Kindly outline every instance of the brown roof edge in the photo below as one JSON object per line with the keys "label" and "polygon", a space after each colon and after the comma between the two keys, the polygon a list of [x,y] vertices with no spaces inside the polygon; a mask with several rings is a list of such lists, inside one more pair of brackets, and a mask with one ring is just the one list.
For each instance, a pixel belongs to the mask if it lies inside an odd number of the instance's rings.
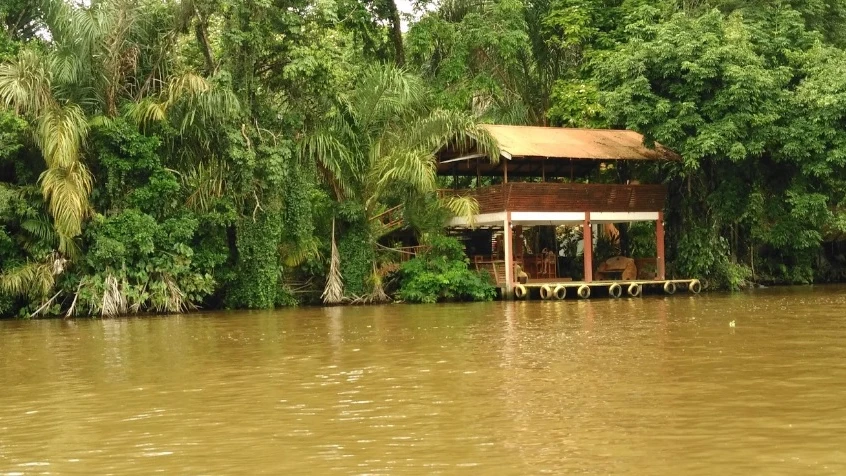
{"label": "brown roof edge", "polygon": [[498,141],[501,149],[513,157],[545,157],[553,159],[600,160],[667,160],[676,161],[681,160],[680,155],[659,143],[655,142],[655,149],[644,146],[642,134],[627,130],[562,128],[554,127],[495,125],[487,124],[482,126]]}

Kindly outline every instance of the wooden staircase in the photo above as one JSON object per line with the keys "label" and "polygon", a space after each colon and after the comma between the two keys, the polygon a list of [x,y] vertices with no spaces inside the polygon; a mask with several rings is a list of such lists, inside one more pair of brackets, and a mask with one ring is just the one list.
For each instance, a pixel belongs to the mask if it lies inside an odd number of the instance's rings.
{"label": "wooden staircase", "polygon": [[379,234],[383,236],[399,229],[404,225],[404,219],[403,217],[404,205],[398,205],[383,212],[371,218],[371,222],[378,222],[380,225],[382,230]]}

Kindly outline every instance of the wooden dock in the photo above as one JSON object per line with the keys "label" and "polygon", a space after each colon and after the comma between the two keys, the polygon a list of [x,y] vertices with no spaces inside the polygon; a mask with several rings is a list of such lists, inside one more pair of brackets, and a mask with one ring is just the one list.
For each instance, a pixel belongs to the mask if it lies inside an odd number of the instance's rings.
{"label": "wooden dock", "polygon": [[631,297],[638,297],[642,296],[644,289],[655,290],[671,296],[679,290],[697,295],[702,289],[702,283],[697,279],[681,279],[609,281],[569,281],[549,279],[545,280],[533,280],[524,284],[515,284],[513,291],[514,299],[526,299],[539,298],[543,300],[557,299],[561,300],[571,297],[586,299],[598,294],[615,298],[626,296]]}

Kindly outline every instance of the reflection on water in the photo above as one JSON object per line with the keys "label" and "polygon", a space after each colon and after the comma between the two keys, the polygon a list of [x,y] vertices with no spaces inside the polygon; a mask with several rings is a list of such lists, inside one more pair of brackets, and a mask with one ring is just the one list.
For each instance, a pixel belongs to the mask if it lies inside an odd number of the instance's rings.
{"label": "reflection on water", "polygon": [[759,291],[751,294],[556,302],[519,302],[464,305],[313,308],[261,313],[221,313],[141,319],[0,322],[0,474],[133,473],[173,473],[456,474],[621,473],[632,474],[844,474],[846,466],[846,287],[818,287]]}

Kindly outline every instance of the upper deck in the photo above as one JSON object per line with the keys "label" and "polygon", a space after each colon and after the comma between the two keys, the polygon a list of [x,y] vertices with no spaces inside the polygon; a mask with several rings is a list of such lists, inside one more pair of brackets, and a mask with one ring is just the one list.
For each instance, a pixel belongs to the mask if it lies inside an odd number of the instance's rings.
{"label": "upper deck", "polygon": [[668,188],[664,185],[595,184],[540,182],[510,182],[476,189],[444,191],[448,194],[472,197],[479,203],[479,214],[486,214],[510,211],[518,212],[655,212],[663,210]]}

